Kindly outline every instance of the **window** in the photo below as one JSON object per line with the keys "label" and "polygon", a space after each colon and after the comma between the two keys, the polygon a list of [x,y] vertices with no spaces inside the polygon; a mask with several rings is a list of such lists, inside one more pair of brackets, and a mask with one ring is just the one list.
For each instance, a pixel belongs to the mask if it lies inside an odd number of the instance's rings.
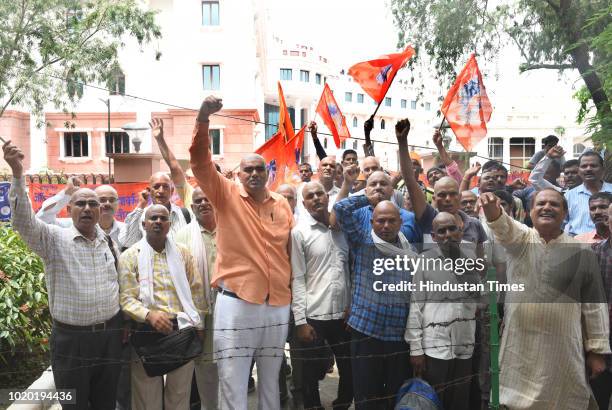
{"label": "window", "polygon": [[380,129],[381,127],[381,129],[385,129],[385,120],[383,119],[381,119]]}
{"label": "window", "polygon": [[280,71],[280,79],[282,80],[291,81],[292,79],[292,69],[281,68]]}
{"label": "window", "polygon": [[426,102],[425,105],[425,110],[430,111],[431,109],[431,104],[428,102]]}
{"label": "window", "polygon": [[317,73],[316,75],[315,73],[315,81],[317,85],[320,85],[321,84],[321,80],[322,78],[321,74]]}
{"label": "window", "polygon": [[504,160],[503,159],[503,138],[496,137],[488,138],[488,154],[489,158],[500,161]]}
{"label": "window", "polygon": [[346,149],[346,140],[343,140],[341,143],[341,149],[344,149],[342,150]]}
{"label": "window", "polygon": [[364,103],[364,94],[358,93],[357,96],[357,102],[360,103]]}
{"label": "window", "polygon": [[202,69],[203,75],[203,88],[206,90],[220,90],[220,65],[203,65]]}
{"label": "window", "polygon": [[355,140],[353,142],[353,149],[356,150],[357,150],[358,146],[358,142],[359,141]]}
{"label": "window", "polygon": [[[266,125],[265,128],[265,140],[268,140],[277,132],[279,119],[279,107],[274,105],[268,104],[264,104],[264,116]],[[288,107],[290,118],[293,124],[295,124],[295,109],[292,107]]]}
{"label": "window", "polygon": [[309,82],[309,71],[305,70],[300,70],[300,81],[303,82]]}
{"label": "window", "polygon": [[352,92],[345,92],[345,101],[348,102],[352,102]]}
{"label": "window", "polygon": [[401,108],[405,108],[403,109],[407,108],[407,100],[403,99],[401,99]]}
{"label": "window", "polygon": [[107,87],[109,90],[110,95],[125,95],[125,76],[120,67],[116,66],[112,69],[107,82]]}
{"label": "window", "polygon": [[390,97],[385,97],[385,106],[391,106],[391,102],[392,102]]}
{"label": "window", "polygon": [[417,102],[416,100],[412,100],[411,103],[411,109],[416,110],[417,106]]}
{"label": "window", "polygon": [[358,121],[356,117],[353,117],[353,122],[352,120],[353,125],[351,125],[355,128],[358,127]]}
{"label": "window", "polygon": [[209,129],[209,135],[211,143],[211,150],[213,155],[222,155],[221,144],[221,130],[219,129]]}
{"label": "window", "polygon": [[130,153],[129,140],[129,135],[125,132],[105,132],[105,151],[107,154],[112,153]]}
{"label": "window", "polygon": [[202,25],[207,26],[214,26],[219,25],[219,1],[205,0],[207,1],[202,1]]}
{"label": "window", "polygon": [[583,144],[579,143],[573,145],[573,157],[576,159],[583,153],[586,148]]}
{"label": "window", "polygon": [[524,167],[528,161],[535,153],[535,138],[510,138],[510,164],[519,167]]}
{"label": "window", "polygon": [[328,145],[327,138],[324,138],[323,143],[324,148],[327,149]]}
{"label": "window", "polygon": [[75,158],[88,157],[89,155],[89,146],[88,136],[87,132],[67,132],[63,134],[64,142],[64,157],[71,157]]}

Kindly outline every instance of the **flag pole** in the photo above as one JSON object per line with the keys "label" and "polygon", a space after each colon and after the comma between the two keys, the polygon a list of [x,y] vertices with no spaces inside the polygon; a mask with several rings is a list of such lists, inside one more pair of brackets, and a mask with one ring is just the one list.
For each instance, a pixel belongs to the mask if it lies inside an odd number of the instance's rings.
{"label": "flag pole", "polygon": [[444,125],[446,121],[446,118],[444,114],[442,114],[443,116],[443,118],[438,128],[438,131],[442,131],[441,130]]}

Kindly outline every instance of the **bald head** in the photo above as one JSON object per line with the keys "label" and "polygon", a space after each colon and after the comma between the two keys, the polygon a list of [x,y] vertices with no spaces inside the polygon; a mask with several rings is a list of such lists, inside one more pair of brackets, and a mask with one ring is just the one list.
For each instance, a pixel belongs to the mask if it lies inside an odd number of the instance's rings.
{"label": "bald head", "polygon": [[151,177],[149,186],[152,200],[153,204],[159,204],[164,206],[169,209],[171,205],[171,198],[174,190],[174,186],[171,177],[167,173],[163,172],[155,172]]}
{"label": "bald head", "polygon": [[372,216],[372,228],[376,235],[387,242],[394,243],[398,241],[398,234],[401,228],[402,223],[400,211],[393,203],[387,200],[382,200],[375,207]]}
{"label": "bald head", "polygon": [[112,220],[119,206],[118,195],[117,191],[110,185],[101,185],[96,187],[94,191],[98,197],[100,202],[100,225],[104,228],[108,226],[112,226]]}
{"label": "bald head", "polygon": [[253,197],[260,197],[266,193],[266,185],[268,181],[268,172],[265,159],[260,155],[253,153],[247,155],[241,159],[240,166],[240,170],[238,174],[241,183],[247,193]]}
{"label": "bald head", "polygon": [[448,212],[455,214],[459,211],[460,205],[459,185],[453,177],[444,176],[437,181],[434,186],[434,195],[437,209],[442,212]]}
{"label": "bald head", "polygon": [[153,215],[157,213],[161,213],[161,214],[169,216],[169,212],[167,208],[162,205],[158,204],[154,204],[149,207],[145,213],[145,220],[150,218],[152,214]]}
{"label": "bald head", "polygon": [[118,194],[114,187],[110,185],[100,185],[94,189],[94,191],[98,196],[99,197],[108,195],[112,195],[118,198]]}
{"label": "bald head", "polygon": [[258,154],[254,153],[249,153],[251,154],[248,154],[242,158],[240,164],[240,166],[242,169],[245,163],[250,163],[254,162],[265,166],[266,162],[264,157]]}
{"label": "bald head", "polygon": [[362,163],[363,173],[367,180],[371,174],[376,171],[380,171],[382,169],[379,162],[378,158],[377,158],[373,156],[367,156],[363,161]]}
{"label": "bald head", "polygon": [[295,212],[295,208],[297,204],[297,193],[296,189],[292,185],[286,184],[282,184],[277,188],[276,192],[284,197],[288,202],[291,208],[292,212]]}
{"label": "bald head", "polygon": [[81,188],[72,194],[68,207],[68,211],[72,219],[73,224],[78,231],[86,237],[91,239],[95,236],[96,226],[100,217],[100,204],[99,199],[95,192],[88,188]]}
{"label": "bald head", "polygon": [[302,194],[304,207],[313,218],[318,221],[327,224],[329,220],[328,203],[329,205],[329,197],[325,188],[321,183],[314,181],[308,183],[303,187]]}
{"label": "bald head", "polygon": [[84,197],[89,198],[94,198],[98,201],[98,197],[95,191],[89,188],[80,188],[75,191],[71,197],[70,202],[71,204],[80,200]]}
{"label": "bald head", "polygon": [[463,222],[460,216],[452,214],[448,212],[439,212],[432,221],[432,239],[439,244],[446,243],[453,243],[457,244],[460,243],[463,235]]}

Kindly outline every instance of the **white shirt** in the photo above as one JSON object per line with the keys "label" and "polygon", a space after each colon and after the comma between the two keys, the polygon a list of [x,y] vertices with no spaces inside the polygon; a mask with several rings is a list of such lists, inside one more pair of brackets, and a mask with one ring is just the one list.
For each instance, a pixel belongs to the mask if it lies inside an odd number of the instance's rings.
{"label": "white shirt", "polygon": [[292,286],[292,307],[296,325],[306,324],[306,318],[321,320],[340,319],[349,303],[350,282],[348,266],[348,245],[342,232],[333,230],[317,221],[310,214],[304,213],[302,218],[292,230],[291,264],[293,273]]}
{"label": "white shirt", "polygon": [[[305,208],[303,204],[303,198],[302,191],[305,184],[304,182],[297,187],[297,205],[294,212],[295,220],[299,221],[303,215],[308,215],[308,212]],[[334,185],[327,193],[329,198],[328,211],[331,212],[336,201],[336,199],[340,191],[341,190]]]}
{"label": "white shirt", "polygon": [[[467,359],[471,357],[474,350],[476,321],[472,320],[454,322],[447,326],[431,326],[432,323],[452,322],[457,319],[474,319],[478,302],[478,294],[469,294],[462,292],[434,292],[418,291],[418,284],[432,282],[437,284],[450,283],[462,283],[476,284],[480,283],[478,272],[473,271],[457,275],[453,271],[442,269],[419,270],[415,274],[413,282],[417,287],[417,291],[413,291],[407,323],[405,337],[406,342],[410,344],[410,352],[412,356],[425,355],[434,358],[443,360],[460,359]],[[461,248],[461,258],[476,259],[475,253],[470,249],[465,249],[471,245],[462,241]],[[444,258],[438,246],[423,253],[423,257],[433,259]],[[451,302],[440,302],[446,298],[455,299]]]}
{"label": "white shirt", "polygon": [[[37,212],[36,217],[45,223],[59,226],[65,228],[73,227],[73,222],[71,218],[57,218],[57,214],[70,203],[71,196],[66,194],[64,189],[60,191],[60,192],[44,201],[39,211]],[[119,238],[120,229],[124,226],[124,223],[113,219],[113,224],[109,235],[115,244],[120,247]]]}

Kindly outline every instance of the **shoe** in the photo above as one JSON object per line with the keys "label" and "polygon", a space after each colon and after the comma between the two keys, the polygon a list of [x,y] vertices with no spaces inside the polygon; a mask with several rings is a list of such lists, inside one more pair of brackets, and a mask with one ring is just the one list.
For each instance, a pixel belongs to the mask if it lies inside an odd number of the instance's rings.
{"label": "shoe", "polygon": [[248,386],[248,393],[251,393],[255,391],[255,382],[253,377],[249,377]]}

